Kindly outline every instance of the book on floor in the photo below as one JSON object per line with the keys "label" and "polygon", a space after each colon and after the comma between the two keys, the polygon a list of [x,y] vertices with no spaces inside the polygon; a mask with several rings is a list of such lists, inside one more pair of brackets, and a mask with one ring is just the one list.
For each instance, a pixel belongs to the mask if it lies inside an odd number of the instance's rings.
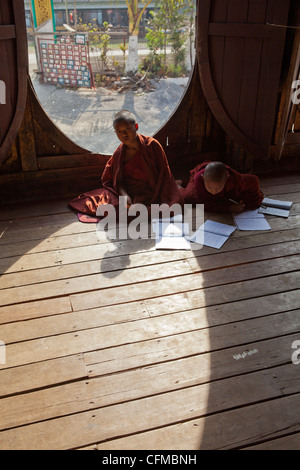
{"label": "book on floor", "polygon": [[233,215],[234,222],[237,228],[242,231],[260,231],[271,230],[271,227],[263,214],[259,213],[258,209],[251,211],[246,211],[239,214]]}
{"label": "book on floor", "polygon": [[265,215],[272,215],[280,217],[288,218],[289,217],[291,208],[293,204],[293,202],[289,201],[285,201],[275,200],[267,198],[264,198],[258,212]]}
{"label": "book on floor", "polygon": [[156,242],[156,250],[190,250],[191,246],[189,241],[187,238],[189,235],[189,224],[180,222],[172,223],[158,221],[155,226]]}
{"label": "book on floor", "polygon": [[236,229],[236,227],[224,224],[209,220],[207,220],[194,234],[190,239],[190,241],[197,244],[219,249],[223,246],[230,236]]}

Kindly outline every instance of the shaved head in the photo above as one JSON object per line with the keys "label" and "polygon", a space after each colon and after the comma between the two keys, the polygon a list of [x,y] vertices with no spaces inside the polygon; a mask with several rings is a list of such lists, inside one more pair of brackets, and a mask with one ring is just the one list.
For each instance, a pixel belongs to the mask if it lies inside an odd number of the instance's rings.
{"label": "shaved head", "polygon": [[204,184],[207,191],[212,195],[216,195],[222,192],[226,184],[228,176],[228,172],[226,167],[223,163],[219,162],[211,162],[206,166],[203,176]]}
{"label": "shaved head", "polygon": [[222,182],[226,180],[227,178],[227,169],[225,165],[221,162],[210,162],[206,167],[204,173],[204,179],[207,180],[215,182]]}
{"label": "shaved head", "polygon": [[130,112],[126,110],[121,110],[123,111],[120,111],[114,116],[113,123],[114,128],[118,123],[122,122],[126,122],[131,125],[134,125],[136,122],[136,120],[133,114]]}

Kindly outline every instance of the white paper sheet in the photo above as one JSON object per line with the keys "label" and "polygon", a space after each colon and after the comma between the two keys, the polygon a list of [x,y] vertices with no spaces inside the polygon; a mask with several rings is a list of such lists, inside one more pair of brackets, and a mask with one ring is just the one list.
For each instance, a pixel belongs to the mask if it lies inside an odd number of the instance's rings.
{"label": "white paper sheet", "polygon": [[183,237],[161,237],[156,239],[156,250],[190,250],[191,248],[190,242],[185,238]]}
{"label": "white paper sheet", "polygon": [[236,214],[233,216],[234,220],[249,219],[255,218],[259,218],[263,219],[264,217],[264,215],[259,213],[258,210],[260,209],[255,209],[257,210],[247,211],[241,212],[240,214]]}
{"label": "white paper sheet", "polygon": [[162,236],[177,237],[188,236],[189,234],[189,224],[185,223],[177,222],[173,224],[167,223],[162,223],[158,222],[156,228],[156,234],[158,234]]}
{"label": "white paper sheet", "polygon": [[202,226],[202,230],[219,235],[222,235],[228,237],[236,230],[236,227],[229,225],[221,223],[216,222],[211,220],[207,220]]}
{"label": "white paper sheet", "polygon": [[233,215],[234,222],[238,229],[244,231],[253,231],[268,230],[272,230],[268,222],[265,218],[264,214],[259,213],[259,208],[255,210],[242,212],[243,213]]}
{"label": "white paper sheet", "polygon": [[220,249],[223,245],[228,239],[231,234],[236,230],[236,227],[216,222],[209,220],[207,220],[195,233],[191,238],[190,236],[190,241],[197,244],[206,246],[218,249]]}
{"label": "white paper sheet", "polygon": [[160,220],[156,222],[155,228],[156,238],[156,250],[190,250],[191,248],[189,240],[184,236],[189,237],[189,224],[180,222],[177,222],[173,224],[168,222],[164,222]]}
{"label": "white paper sheet", "polygon": [[202,243],[206,246],[218,249],[220,249],[228,239],[228,237],[226,236],[219,235],[212,233],[208,232],[204,232],[204,243]]}

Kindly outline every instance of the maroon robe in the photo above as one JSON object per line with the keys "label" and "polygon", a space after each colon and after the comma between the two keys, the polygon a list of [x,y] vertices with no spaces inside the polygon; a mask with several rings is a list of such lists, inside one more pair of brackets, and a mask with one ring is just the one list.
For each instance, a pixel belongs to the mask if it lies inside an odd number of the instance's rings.
{"label": "maroon robe", "polygon": [[180,193],[174,178],[170,170],[166,155],[160,143],[153,138],[137,134],[139,145],[139,151],[127,164],[123,165],[123,160],[126,148],[124,144],[121,144],[108,162],[102,176],[102,188],[91,191],[81,195],[73,200],[69,203],[70,207],[80,213],[95,216],[98,207],[103,204],[110,204],[117,208],[119,204],[119,187],[123,185],[132,199],[133,204],[138,203],[145,204],[149,209],[152,204],[166,204],[170,206],[177,203],[183,206],[183,199]]}
{"label": "maroon robe", "polygon": [[260,189],[260,185],[258,177],[254,175],[242,174],[226,165],[229,176],[224,187],[223,191],[215,195],[210,194],[206,189],[202,175],[203,175],[206,167],[210,162],[205,162],[196,166],[190,173],[190,179],[187,186],[180,190],[186,204],[204,204],[204,209],[209,212],[229,212],[229,206],[233,204],[230,199],[238,203],[241,201],[245,204],[245,210],[252,210],[256,209],[260,206],[264,196]]}

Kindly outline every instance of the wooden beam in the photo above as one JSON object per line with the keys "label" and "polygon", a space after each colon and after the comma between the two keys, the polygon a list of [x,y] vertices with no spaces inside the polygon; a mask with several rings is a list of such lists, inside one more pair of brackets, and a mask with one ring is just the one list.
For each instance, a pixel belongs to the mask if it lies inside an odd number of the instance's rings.
{"label": "wooden beam", "polygon": [[98,165],[105,166],[109,157],[101,155],[95,154],[84,154],[82,155],[71,155],[51,156],[47,156],[38,158],[38,166],[39,170],[47,170],[68,168],[83,167],[94,166]]}
{"label": "wooden beam", "polygon": [[286,145],[292,144],[296,144],[300,145],[300,132],[296,132],[294,133],[289,133],[286,139],[285,144]]}
{"label": "wooden beam", "polygon": [[16,29],[14,25],[4,25],[0,26],[0,40],[4,40],[15,39],[16,37]]}
{"label": "wooden beam", "polygon": [[271,26],[259,24],[245,24],[223,23],[209,23],[208,35],[218,36],[237,37],[247,37],[251,38],[256,37],[263,38],[272,36],[274,30]]}
{"label": "wooden beam", "polygon": [[37,158],[34,138],[33,129],[33,124],[31,110],[30,101],[27,93],[26,107],[26,111],[24,114],[23,120],[18,134],[19,138],[19,149],[21,158],[22,166],[23,171],[32,171],[37,170]]}

